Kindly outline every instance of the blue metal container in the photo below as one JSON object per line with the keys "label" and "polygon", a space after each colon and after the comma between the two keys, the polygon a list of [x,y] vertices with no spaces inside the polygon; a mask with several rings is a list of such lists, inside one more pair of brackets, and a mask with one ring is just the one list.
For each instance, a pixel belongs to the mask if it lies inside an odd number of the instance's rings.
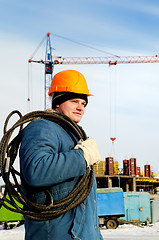
{"label": "blue metal container", "polygon": [[114,216],[118,217],[123,216],[125,215],[124,200],[123,192],[122,188],[99,188],[101,189],[97,189],[97,200],[98,212],[98,216]]}
{"label": "blue metal container", "polygon": [[125,217],[123,217],[121,218],[127,221],[134,221],[147,222],[151,222],[151,218],[150,201],[150,194],[145,192],[126,192],[124,193],[125,211]]}

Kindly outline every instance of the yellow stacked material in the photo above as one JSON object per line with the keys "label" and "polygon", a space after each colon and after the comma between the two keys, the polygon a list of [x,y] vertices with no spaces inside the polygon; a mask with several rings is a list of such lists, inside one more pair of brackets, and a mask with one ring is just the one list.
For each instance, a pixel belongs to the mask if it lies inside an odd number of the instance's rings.
{"label": "yellow stacked material", "polygon": [[104,175],[105,171],[105,161],[100,161],[99,163],[94,166],[95,175],[96,174],[100,174]]}
{"label": "yellow stacked material", "polygon": [[114,161],[114,175],[119,175],[119,162],[118,161]]}
{"label": "yellow stacked material", "polygon": [[141,177],[144,177],[144,172],[142,170],[141,175]]}

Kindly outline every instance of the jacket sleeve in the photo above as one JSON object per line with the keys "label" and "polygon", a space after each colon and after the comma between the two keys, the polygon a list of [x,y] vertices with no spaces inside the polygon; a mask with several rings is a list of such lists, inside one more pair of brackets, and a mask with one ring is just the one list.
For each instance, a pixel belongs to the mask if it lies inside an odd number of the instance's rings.
{"label": "jacket sleeve", "polygon": [[43,120],[37,120],[28,125],[25,129],[23,133],[20,150],[20,158],[21,170],[24,178],[27,183],[31,186],[37,187],[46,186],[51,186],[51,185],[66,181],[71,178],[81,176],[86,173],[86,162],[84,158],[83,151],[79,149],[75,150],[74,147],[74,143],[70,136],[58,125],[49,121]]}

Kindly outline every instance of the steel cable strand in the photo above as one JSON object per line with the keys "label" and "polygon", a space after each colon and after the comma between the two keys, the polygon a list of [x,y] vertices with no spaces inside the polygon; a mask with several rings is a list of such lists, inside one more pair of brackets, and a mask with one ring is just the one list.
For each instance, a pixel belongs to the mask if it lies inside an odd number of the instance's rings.
{"label": "steel cable strand", "polygon": [[[10,119],[14,114],[17,114],[19,117],[20,119],[22,116],[22,114],[17,110],[15,110],[11,112],[7,117],[4,124],[4,131],[3,129],[4,135],[7,131],[7,126]],[[20,131],[22,128],[21,126]]]}
{"label": "steel cable strand", "polygon": [[[14,173],[18,173],[13,167],[9,172],[9,173],[3,175],[2,173],[5,182],[7,186],[10,190],[11,194],[13,194],[16,200],[20,202],[20,203],[25,205],[26,203],[30,205],[31,208],[31,205],[34,209],[35,207],[35,203],[33,207],[32,204],[32,203],[28,201],[23,201],[27,199],[21,197],[15,190],[10,183],[9,180],[8,174],[12,173],[12,175],[14,179],[15,182],[16,180],[16,187],[18,187],[15,175]],[[16,127],[16,125],[10,130],[8,131],[11,132],[9,136],[9,133],[7,136],[9,139],[12,132],[15,128],[19,126],[18,124]],[[12,154],[10,152],[10,150],[9,152],[7,148],[8,155],[11,157]],[[27,119],[27,121],[31,121],[34,119],[29,119],[31,118]],[[14,148],[12,145],[10,146],[13,148]],[[12,141],[13,142],[16,138]],[[14,152],[15,149],[13,149]],[[12,115],[11,113],[10,116]],[[9,119],[8,117],[7,120]],[[22,191],[21,194],[22,196]],[[22,124],[21,122],[20,124]],[[19,173],[18,175],[20,175]],[[18,189],[20,189],[19,187]],[[6,122],[7,124],[7,121]],[[19,142],[20,144],[20,141]],[[17,154],[17,151],[16,152]]]}
{"label": "steel cable strand", "polygon": [[[0,152],[1,150],[0,159],[1,160],[0,163],[1,173],[4,181],[6,185],[6,191],[4,192],[8,192],[7,191],[11,194],[9,195],[13,194],[15,198],[16,198],[18,202],[19,200],[19,194],[16,192],[11,183],[9,180],[11,171],[9,171],[9,166],[7,167],[8,169],[6,172],[7,161],[6,154],[8,147],[9,144],[8,143],[11,136],[12,132],[8,132],[10,133],[5,133],[3,138],[2,139],[0,146]],[[17,176],[13,177],[13,178],[15,182],[16,177]],[[14,170],[15,173],[18,171]],[[18,175],[20,175],[19,173]]]}
{"label": "steel cable strand", "polygon": [[[53,211],[45,211],[40,213],[34,212],[30,212],[28,216],[30,219],[39,221],[43,221],[50,220],[59,216],[76,207],[77,205],[77,201],[79,206],[86,198],[90,192],[92,188],[93,182],[93,178],[89,177],[89,180],[87,180],[89,183],[89,188],[87,188],[87,183],[85,189],[82,191],[86,190],[85,193],[85,198],[83,198],[83,195],[79,193],[74,199],[71,205],[69,205],[64,209]],[[28,214],[28,213],[29,212],[25,213]],[[93,175],[94,177],[94,172]]]}
{"label": "steel cable strand", "polygon": [[[76,196],[76,198],[71,201],[73,202],[66,207],[66,208],[58,210],[48,211],[38,212],[34,212],[32,215],[31,213],[32,219],[40,221],[50,220],[59,216],[63,214],[77,206],[77,200],[79,199],[80,193]],[[82,203],[84,200],[84,198],[82,198]],[[80,204],[79,200],[78,203],[79,204]]]}
{"label": "steel cable strand", "polygon": [[[87,185],[86,181],[87,181],[88,178],[89,180],[89,168],[87,168],[87,171],[85,175],[83,175],[83,176],[79,181],[75,187],[72,191],[73,192],[70,192],[68,196],[58,201],[54,202],[52,201],[50,205],[49,206],[33,203],[26,198],[25,199],[25,195],[23,195],[23,197],[27,202],[30,206],[31,207],[35,210],[35,207],[37,212],[43,211],[42,214],[45,214],[45,211],[48,210],[55,209],[63,206],[67,204],[69,204],[69,202],[72,202],[74,197],[83,189],[84,189],[83,186]],[[48,193],[50,194],[49,190]],[[52,197],[51,195],[50,198]]]}
{"label": "steel cable strand", "polygon": [[[22,114],[17,110],[15,110],[11,112],[7,117],[5,121],[4,128],[3,133],[4,131],[4,135],[7,131],[7,126],[10,119],[14,114],[17,114],[19,117],[20,119],[22,116]],[[7,146],[7,148],[6,152],[8,152],[8,150],[10,147],[11,144],[12,146],[12,140],[9,144],[9,140],[11,136],[12,135],[9,135],[13,133],[9,133],[8,140],[8,144],[7,142],[3,143]],[[12,155],[13,157],[13,153],[14,154],[16,158],[17,152],[17,150],[16,152],[13,152],[10,154],[7,155]],[[19,134],[21,131],[23,126],[20,126]],[[18,133],[17,138],[19,135]],[[16,140],[15,142],[17,142]],[[15,148],[14,149],[15,151]],[[13,163],[12,164],[13,166]]]}
{"label": "steel cable strand", "polygon": [[[7,186],[9,192],[13,195],[15,199],[24,205],[33,209],[37,211],[35,212],[22,210],[14,203],[14,207],[15,207],[14,211],[20,212],[25,215],[33,219],[51,219],[58,216],[80,204],[87,197],[91,190],[92,186],[85,183],[87,176],[89,179],[92,174],[89,177],[85,174],[81,179],[77,185],[70,194],[71,195],[55,203],[54,203],[57,207],[66,205],[71,202],[70,206],[63,210],[59,212],[59,210],[53,212],[55,213],[51,215],[52,211],[46,211],[54,207],[53,200],[51,195],[50,201],[50,205],[42,205],[33,203],[28,199],[26,197],[22,192],[18,193],[17,193],[12,185],[9,180],[9,172],[6,174],[4,170],[4,166],[6,165],[6,161],[5,157],[6,153],[11,154],[18,151],[17,149],[19,145],[20,141],[14,145],[12,140],[12,144],[9,144],[9,140],[15,128],[20,127],[19,135],[21,133],[24,124],[34,121],[36,119],[43,118],[52,121],[56,122],[63,127],[67,126],[76,136],[79,139],[87,139],[86,135],[82,128],[68,118],[67,116],[53,112],[41,111],[37,111],[25,115],[18,120],[8,131],[6,131],[7,127],[5,125],[4,131],[5,133],[0,145],[0,150],[1,154],[0,160],[0,164],[2,175]],[[80,185],[81,187],[83,183],[86,187],[90,189],[83,195],[78,193],[81,191]],[[13,114],[12,112],[7,118],[6,125],[10,118]],[[81,195],[81,199],[78,197],[74,197],[75,201],[70,199],[77,195],[77,196]],[[94,172],[91,168],[91,172],[93,172],[93,175],[92,180],[94,176]],[[14,168],[12,171],[17,172]],[[18,113],[15,110],[14,113]],[[15,159],[13,159],[12,162],[13,163]],[[10,146],[12,148],[9,150]],[[38,211],[42,211],[39,213]],[[43,215],[45,212],[45,216]]]}
{"label": "steel cable strand", "polygon": [[[6,173],[3,174],[3,169],[5,168],[1,167],[2,176],[3,176],[4,182],[7,183],[8,176],[7,178],[8,174],[9,173],[5,174]],[[6,141],[2,142],[4,141],[1,141],[1,155],[5,156],[5,154],[2,154],[2,146],[6,144],[7,147],[7,141],[10,141],[8,140]],[[4,156],[4,161],[3,160],[2,158],[1,164],[2,165],[0,166],[5,165],[5,160],[6,160]],[[8,139],[10,138],[11,133],[9,134],[7,134]],[[9,183],[5,185],[7,185],[7,188],[10,184],[9,180],[8,182]],[[12,191],[13,190],[15,189],[11,187],[11,193]],[[14,197],[16,193],[14,190]],[[6,148],[4,148],[4,149],[6,153]],[[12,115],[11,113],[10,116]],[[2,163],[4,162],[4,164]]]}
{"label": "steel cable strand", "polygon": [[[87,193],[88,189],[87,191],[87,182],[85,185],[86,187],[82,189],[82,192],[81,192],[79,192],[77,196],[75,194],[75,198],[71,204],[72,205],[70,205],[64,209],[51,212],[46,211],[38,212],[30,212],[32,211],[23,212],[23,214],[24,214],[30,218],[34,220],[41,221],[49,220],[59,216],[62,214],[63,214],[72,209],[83,202],[86,198],[91,190],[92,186],[89,187],[89,192]],[[82,193],[83,191],[85,194],[85,196],[82,195]],[[19,212],[19,211],[20,210],[16,211]],[[58,207],[60,206],[55,206]],[[88,182],[88,179],[87,180]],[[90,183],[90,180],[89,181]],[[93,181],[92,182],[93,184]]]}
{"label": "steel cable strand", "polygon": [[[26,214],[28,217],[31,215],[33,217],[30,217],[32,219],[39,221],[49,220],[58,216],[59,216],[72,209],[76,206],[80,204],[85,200],[88,195],[87,191],[89,190],[89,193],[92,187],[92,186],[87,189],[88,185],[88,184],[90,181],[90,177],[86,179],[86,183],[84,184],[84,188],[82,184],[79,184],[82,186],[81,191],[80,193],[78,190],[78,193],[74,194],[73,199],[68,199],[73,203],[67,207],[65,208],[67,209],[58,210],[49,212],[45,210],[44,212],[42,208],[44,206],[40,205],[41,208],[38,209],[42,211],[41,212],[37,212],[27,211]],[[65,201],[63,205],[60,204],[58,206],[55,201],[55,206],[51,207],[53,208],[57,208],[61,206],[64,206],[64,204],[69,203]],[[20,212],[18,207],[17,212]],[[87,169],[87,173],[89,170],[90,169]],[[13,209],[11,208],[10,208],[11,210]],[[15,210],[14,210],[15,212],[17,211]],[[25,214],[25,212],[22,213]],[[81,183],[80,181],[79,183]],[[75,195],[77,194],[77,196]],[[85,197],[84,195],[85,193]],[[62,200],[64,200],[63,198]],[[93,184],[93,181],[92,182]]]}

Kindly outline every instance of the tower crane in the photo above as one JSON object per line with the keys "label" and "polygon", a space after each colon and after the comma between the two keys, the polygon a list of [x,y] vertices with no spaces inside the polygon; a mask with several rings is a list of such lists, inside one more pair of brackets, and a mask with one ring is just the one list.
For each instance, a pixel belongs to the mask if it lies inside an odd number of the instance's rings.
{"label": "tower crane", "polygon": [[115,65],[119,64],[136,63],[158,63],[159,61],[159,55],[149,56],[115,56],[95,57],[58,57],[54,58],[52,54],[51,43],[50,38],[50,34],[48,31],[47,35],[46,48],[45,60],[33,60],[33,57],[28,60],[29,63],[40,63],[45,65],[45,94],[44,98],[45,100],[44,107],[45,109],[50,107],[50,102],[47,92],[48,94],[48,89],[51,83],[53,73],[53,69],[55,65],[82,64],[104,64]]}

